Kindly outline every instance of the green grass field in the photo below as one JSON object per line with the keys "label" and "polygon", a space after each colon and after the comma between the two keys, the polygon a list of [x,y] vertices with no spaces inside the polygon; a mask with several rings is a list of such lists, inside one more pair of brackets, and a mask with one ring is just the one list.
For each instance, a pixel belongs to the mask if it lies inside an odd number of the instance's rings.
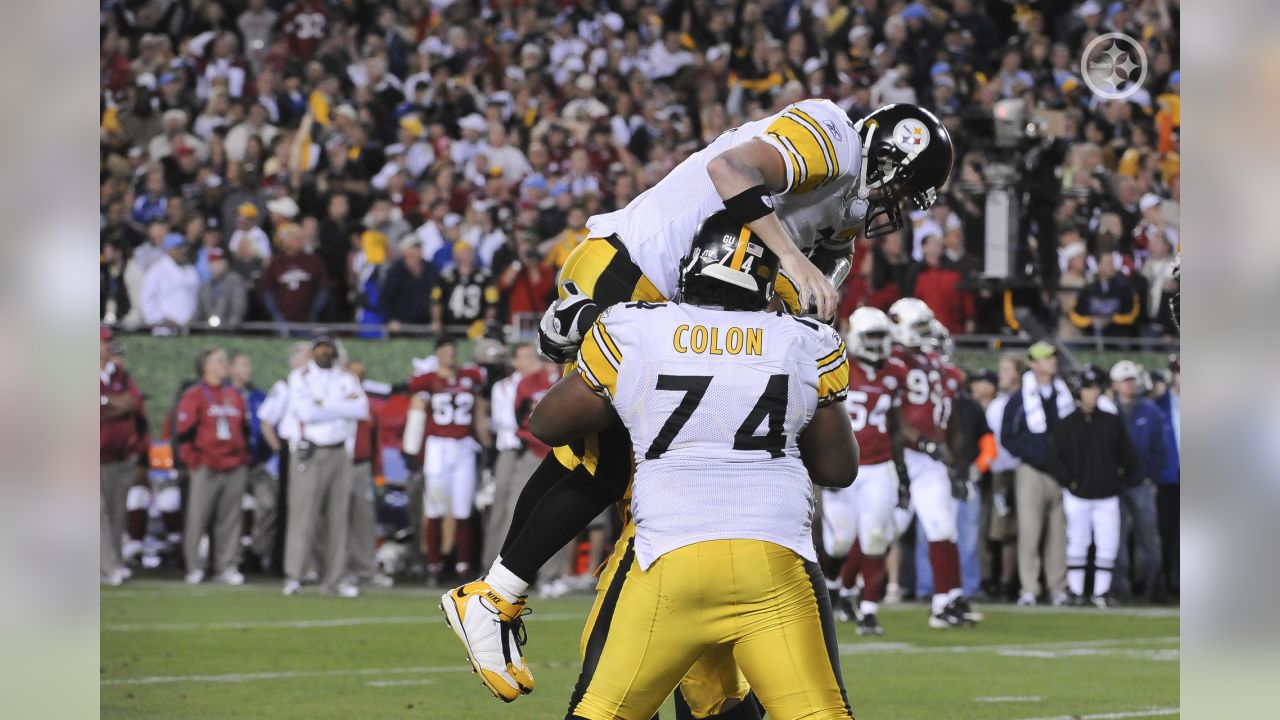
{"label": "green grass field", "polygon": [[[436,593],[419,587],[369,592],[355,601],[311,594],[286,599],[275,582],[259,581],[238,589],[209,585],[189,587],[175,581],[141,580],[101,591],[101,706],[103,718],[422,718],[495,720],[562,717],[578,671],[577,641],[590,600],[584,597],[534,602],[526,651],[539,684],[536,692],[509,706],[496,702],[470,673],[462,651],[436,609]],[[928,630],[923,607],[908,605],[883,608],[884,638],[857,638],[851,625],[840,626],[843,673],[857,719],[957,719],[1046,720],[1177,717],[1179,701],[1179,619],[1176,611],[1159,609],[1069,610],[984,606],[987,619],[978,629]],[[669,703],[661,716],[674,718]]]}

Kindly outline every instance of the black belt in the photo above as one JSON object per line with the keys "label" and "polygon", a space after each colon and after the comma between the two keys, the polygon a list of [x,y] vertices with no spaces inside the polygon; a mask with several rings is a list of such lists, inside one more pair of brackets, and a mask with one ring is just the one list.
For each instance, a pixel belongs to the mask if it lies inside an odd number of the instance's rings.
{"label": "black belt", "polygon": [[304,445],[312,448],[321,449],[331,449],[345,446],[345,442],[340,442],[329,444],[318,444],[303,440],[300,442],[300,446]]}

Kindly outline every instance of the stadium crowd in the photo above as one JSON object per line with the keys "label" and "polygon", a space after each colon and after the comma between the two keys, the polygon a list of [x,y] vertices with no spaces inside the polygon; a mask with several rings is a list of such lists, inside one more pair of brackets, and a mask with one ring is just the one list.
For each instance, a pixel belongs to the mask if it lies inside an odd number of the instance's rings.
{"label": "stadium crowd", "polygon": [[[430,357],[415,359],[402,378],[372,381],[336,338],[322,333],[289,348],[290,375],[265,392],[253,382],[253,357],[211,346],[195,357],[195,377],[181,388],[161,427],[148,427],[141,394],[125,368],[126,358],[111,330],[101,332],[102,580],[119,585],[137,568],[179,567],[190,584],[212,579],[237,586],[249,571],[284,577],[286,595],[317,582],[327,592],[355,598],[361,585],[467,580],[498,556],[520,488],[549,449],[527,431],[532,406],[561,373],[528,343],[477,342],[470,363],[459,362],[456,344],[445,340]],[[1164,602],[1178,591],[1180,404],[1180,365],[1175,355],[1164,372],[1122,359],[1107,370],[1087,366],[1078,373],[1060,375],[1053,346],[1040,342],[1025,352],[1007,352],[994,369],[973,369],[953,402],[955,418],[965,417],[962,405],[977,408],[978,434],[965,441],[974,451],[955,460],[976,483],[956,512],[965,595],[983,600],[1062,604],[1083,593],[1091,543],[1095,547],[1093,586],[1100,571],[1113,570],[1114,584],[1103,600]],[[606,512],[539,575],[539,592],[548,597],[588,588],[620,520]],[[905,509],[894,518],[898,533],[884,579],[884,602],[930,597],[931,579],[919,525]],[[1066,428],[1100,408],[1125,427],[1093,437]],[[1033,381],[1056,392],[1041,403],[1040,426],[1028,419]],[[414,425],[415,394],[429,394],[429,411]],[[996,452],[979,452],[980,434],[994,434]],[[1104,503],[1102,515],[1071,504]],[[1102,449],[1117,441],[1114,459]]]}
{"label": "stadium crowd", "polygon": [[[104,324],[172,332],[193,326],[233,329],[249,321],[359,323],[367,335],[465,328],[475,337],[528,326],[553,297],[555,273],[570,251],[587,237],[588,217],[625,205],[712,137],[804,97],[831,97],[855,119],[886,102],[914,102],[933,110],[950,131],[958,153],[952,179],[939,201],[899,234],[859,239],[839,318],[862,304],[885,309],[900,296],[922,297],[951,333],[1019,331],[1030,316],[1060,338],[1176,336],[1166,297],[1177,289],[1171,261],[1180,245],[1178,11],[1177,0],[1100,2],[727,0],[505,2],[280,0],[110,0],[101,4],[101,316]],[[1016,275],[1005,283],[982,283],[988,165],[1008,159],[995,144],[995,103],[1013,97],[1057,118],[1016,153],[1023,207]],[[1143,44],[1147,64],[1143,86],[1124,100],[1106,100],[1090,92],[1080,73],[1082,53],[1094,37],[1123,31]]]}

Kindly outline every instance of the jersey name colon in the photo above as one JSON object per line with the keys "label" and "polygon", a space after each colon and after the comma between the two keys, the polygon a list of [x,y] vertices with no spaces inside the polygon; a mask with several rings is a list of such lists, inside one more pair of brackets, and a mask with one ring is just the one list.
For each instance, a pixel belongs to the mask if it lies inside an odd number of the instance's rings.
{"label": "jersey name colon", "polygon": [[726,150],[755,138],[765,141],[781,154],[786,168],[786,190],[772,198],[778,218],[793,241],[804,252],[819,243],[850,243],[862,226],[866,206],[856,198],[862,147],[846,113],[829,100],[807,99],[789,106],[776,114],[723,133],[704,148],[683,161],[662,180],[618,211],[589,218],[587,225],[593,237],[605,237],[617,233],[635,263],[666,298],[675,296],[679,264],[702,220],[725,207],[706,170],[709,161]]}
{"label": "jersey name colon", "polygon": [[810,560],[815,560],[810,524],[813,502],[810,479],[800,459],[797,440],[819,406],[845,400],[849,370],[843,342],[829,326],[783,314],[725,311],[680,304],[636,302],[615,306],[600,317],[581,345],[578,370],[592,390],[611,401],[631,435],[637,465],[630,506],[637,525],[636,552],[644,569],[666,552],[697,542],[720,539],[759,539],[781,545]]}
{"label": "jersey name colon", "polygon": [[899,391],[904,384],[907,368],[901,361],[889,357],[877,369],[855,361],[850,364],[849,390],[845,402],[859,447],[861,465],[872,465],[892,461],[892,439],[888,420],[891,409],[900,404]]}
{"label": "jersey name colon", "polygon": [[474,424],[473,414],[477,396],[484,384],[483,370],[476,367],[466,367],[458,370],[454,377],[447,377],[435,370],[415,376],[410,380],[409,389],[410,393],[426,395],[427,405],[426,436],[462,438],[472,435]]}

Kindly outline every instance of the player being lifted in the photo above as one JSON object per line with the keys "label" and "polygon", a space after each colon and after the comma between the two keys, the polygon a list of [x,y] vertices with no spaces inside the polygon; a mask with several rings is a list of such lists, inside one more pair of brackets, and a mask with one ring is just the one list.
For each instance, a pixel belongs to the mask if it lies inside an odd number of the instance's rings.
{"label": "player being lifted", "polygon": [[[931,113],[913,105],[890,105],[853,124],[835,104],[813,98],[795,104],[774,115],[723,134],[621,210],[588,221],[593,234],[570,255],[559,276],[562,298],[544,315],[540,341],[544,354],[560,362],[571,361],[595,310],[628,300],[663,301],[675,291],[681,262],[700,223],[718,211],[777,255],[792,281],[779,280],[777,290],[796,311],[815,303],[818,315],[828,318],[835,306],[835,285],[847,271],[852,240],[865,224],[870,237],[901,228],[903,200],[919,208],[928,207],[948,177],[954,154],[948,133]],[[604,432],[555,450],[527,482],[515,507],[510,531],[489,576],[505,579],[510,609],[522,608],[522,594],[541,566],[604,508],[621,497],[630,480],[630,438],[619,423]],[[509,683],[499,674],[489,688],[507,701],[533,688],[526,668],[521,686]],[[506,642],[521,635],[513,631],[493,636],[499,655],[519,656]],[[476,636],[464,638],[471,658],[495,652],[493,647],[480,648]],[[830,279],[802,254],[806,250],[826,269]],[[501,621],[517,630],[518,620],[503,612]],[[725,266],[744,261],[730,257]],[[476,593],[468,603],[481,603]]]}
{"label": "player being lifted", "polygon": [[822,511],[824,546],[832,562],[830,575],[839,576],[842,599],[845,605],[859,573],[864,578],[860,606],[850,609],[860,635],[883,635],[878,616],[886,568],[886,554],[897,533],[893,512],[899,501],[899,482],[896,467],[902,463],[902,447],[894,441],[899,419],[900,390],[908,368],[898,359],[891,357],[893,326],[888,317],[878,309],[863,306],[850,315],[846,339],[850,357],[850,385],[845,405],[858,442],[861,458],[858,482],[849,488],[824,490]]}
{"label": "player being lifted", "polygon": [[915,298],[902,298],[890,307],[889,317],[893,321],[895,341],[894,356],[902,362],[906,369],[900,389],[901,418],[899,440],[902,445],[911,502],[926,541],[934,588],[929,626],[936,628],[956,627],[973,624],[982,618],[970,608],[962,592],[957,538],[956,505],[949,466],[956,435],[948,433],[942,362],[925,346],[934,316],[926,304]]}
{"label": "player being lifted", "polygon": [[681,303],[625,303],[603,312],[583,340],[576,369],[558,383],[535,409],[529,427],[548,444],[563,444],[621,420],[633,439],[636,470],[630,505],[635,531],[625,542],[588,640],[583,667],[566,716],[594,720],[648,720],[697,661],[707,655],[733,656],[772,718],[852,718],[842,685],[835,637],[824,632],[820,604],[825,597],[812,540],[812,484],[847,487],[858,473],[857,446],[842,406],[849,377],[843,341],[828,325],[779,313],[766,313],[777,260],[752,233],[730,231],[702,235],[687,256],[680,282]]}

